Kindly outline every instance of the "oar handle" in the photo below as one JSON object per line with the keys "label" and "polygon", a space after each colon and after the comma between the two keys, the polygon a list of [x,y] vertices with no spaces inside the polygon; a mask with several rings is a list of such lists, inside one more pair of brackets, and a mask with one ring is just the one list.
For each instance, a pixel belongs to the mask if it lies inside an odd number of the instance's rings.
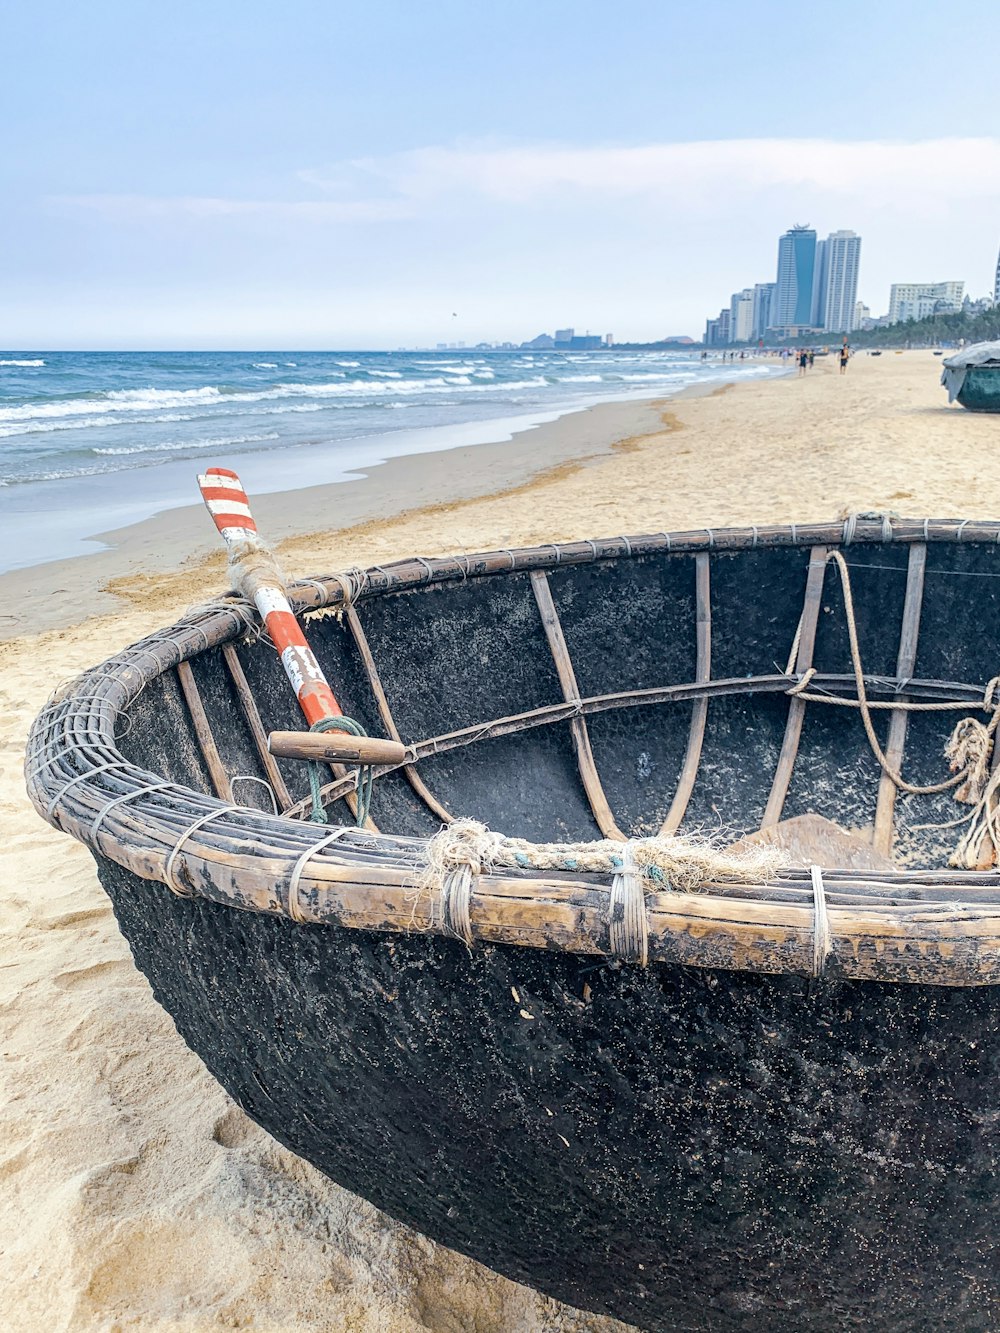
{"label": "oar handle", "polygon": [[310,649],[284,592],[276,565],[272,578],[267,577],[267,557],[274,563],[268,547],[260,540],[247,495],[237,474],[227,469],[212,467],[197,478],[207,507],[228,549],[230,564],[238,576],[241,563],[253,564],[252,586],[248,589],[267,630],[279,653],[283,668],[294,690],[305,718],[312,725],[326,718],[339,716],[343,714],[318,662]]}
{"label": "oar handle", "polygon": [[333,763],[377,765],[397,765],[405,762],[407,750],[401,742],[334,731],[304,733],[300,732],[274,731],[268,736],[268,751],[278,757]]}

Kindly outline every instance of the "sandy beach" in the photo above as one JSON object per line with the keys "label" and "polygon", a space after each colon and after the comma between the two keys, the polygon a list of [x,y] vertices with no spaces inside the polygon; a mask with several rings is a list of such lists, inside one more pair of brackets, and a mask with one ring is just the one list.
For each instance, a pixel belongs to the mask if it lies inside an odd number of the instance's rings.
{"label": "sandy beach", "polygon": [[[349,1195],[271,1140],[236,1108],[180,1039],[132,963],[85,849],[42,824],[25,797],[20,764],[31,720],[55,685],[222,590],[225,561],[203,509],[194,505],[110,536],[108,552],[17,572],[0,579],[0,803],[4,872],[0,894],[0,1028],[3,1056],[0,1090],[0,1323],[14,1330],[198,1330],[221,1328],[477,1333],[512,1330],[572,1333],[622,1333],[625,1326],[564,1308],[432,1243]],[[807,376],[764,379],[663,403],[608,404],[563,418],[505,443],[396,459],[356,483],[254,498],[262,529],[278,540],[281,562],[295,577],[395,559],[617,534],[736,524],[820,520],[854,511],[888,511],[908,516],[996,518],[993,475],[1000,419],[946,407],[936,357],[922,351],[854,358],[845,377],[823,358]]]}

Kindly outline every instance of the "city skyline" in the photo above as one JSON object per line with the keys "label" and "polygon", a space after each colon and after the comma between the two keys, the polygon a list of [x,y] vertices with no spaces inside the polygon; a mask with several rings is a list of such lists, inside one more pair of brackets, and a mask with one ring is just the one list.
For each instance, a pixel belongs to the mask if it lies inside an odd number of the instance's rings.
{"label": "city skyline", "polygon": [[868,306],[858,296],[862,236],[853,230],[839,229],[820,240],[816,229],[806,224],[794,224],[779,236],[775,281],[737,290],[716,317],[706,319],[702,341],[708,347],[787,337],[850,334],[860,327],[877,327],[963,309],[981,310],[1000,303],[1000,255],[998,251],[994,291],[975,298],[967,294],[965,280],[942,280],[928,283],[892,282],[889,288],[888,311],[872,320]]}

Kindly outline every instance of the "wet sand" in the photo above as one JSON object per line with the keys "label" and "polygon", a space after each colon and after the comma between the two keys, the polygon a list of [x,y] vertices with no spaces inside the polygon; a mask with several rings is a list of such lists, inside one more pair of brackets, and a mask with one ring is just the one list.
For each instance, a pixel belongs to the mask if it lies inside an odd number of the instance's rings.
{"label": "wet sand", "polygon": [[[9,576],[0,582],[9,641],[0,645],[0,819],[4,873],[0,886],[0,1272],[4,1326],[20,1330],[156,1329],[158,1333],[234,1328],[371,1333],[620,1332],[623,1326],[563,1308],[433,1244],[340,1189],[269,1139],[236,1108],[182,1042],[132,963],[86,851],[39,821],[23,793],[21,766],[26,728],[54,685],[221,590],[224,562],[204,511],[193,507],[117,535],[113,552]],[[911,516],[994,518],[997,511],[993,480],[1000,419],[946,407],[930,352],[856,358],[845,377],[823,361],[806,377],[744,383],[709,396],[653,406],[612,404],[553,423],[566,433],[561,444],[537,432],[513,443],[397,460],[376,470],[349,501],[346,486],[265,497],[257,505],[263,528],[284,539],[278,552],[291,574],[306,575],[418,553],[426,555],[622,533],[758,522],[818,520],[854,510],[888,510]]]}

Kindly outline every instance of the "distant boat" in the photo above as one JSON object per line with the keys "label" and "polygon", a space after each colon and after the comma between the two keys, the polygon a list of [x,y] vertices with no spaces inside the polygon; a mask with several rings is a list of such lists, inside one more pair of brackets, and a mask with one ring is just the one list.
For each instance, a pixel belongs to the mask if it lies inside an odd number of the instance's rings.
{"label": "distant boat", "polygon": [[1000,341],[973,344],[944,359],[941,380],[948,392],[949,402],[957,401],[970,411],[1000,412]]}
{"label": "distant boat", "polygon": [[882,354],[881,350],[873,350],[871,353],[872,356],[881,356]]}
{"label": "distant boat", "polygon": [[933,353],[934,356],[939,356],[937,357],[943,356],[943,351],[941,350],[935,350]]}

